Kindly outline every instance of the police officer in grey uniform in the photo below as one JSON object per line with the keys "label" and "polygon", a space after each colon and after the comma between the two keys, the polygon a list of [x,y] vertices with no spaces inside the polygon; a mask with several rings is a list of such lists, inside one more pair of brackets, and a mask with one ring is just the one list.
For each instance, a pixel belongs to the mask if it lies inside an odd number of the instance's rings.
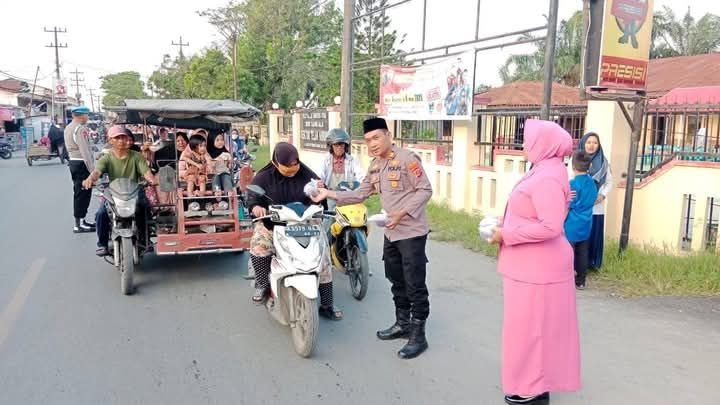
{"label": "police officer in grey uniform", "polygon": [[364,122],[364,137],[370,153],[374,158],[370,165],[368,173],[357,190],[342,192],[332,191],[322,188],[314,198],[318,202],[326,198],[335,199],[339,206],[361,202],[375,194],[379,194],[382,206],[387,212],[383,253],[386,278],[390,281],[396,313],[396,321],[390,328],[376,332],[381,341],[408,337],[408,342],[398,353],[399,358],[408,359],[416,357],[426,350],[428,346],[425,335],[425,325],[429,312],[429,296],[426,284],[426,269],[427,259],[425,250],[429,227],[426,211],[426,206],[432,195],[432,188],[418,156],[411,152],[393,145],[390,132],[384,119],[372,118]]}
{"label": "police officer in grey uniform", "polygon": [[73,232],[78,233],[91,232],[95,232],[95,225],[85,220],[92,195],[92,190],[83,188],[82,183],[90,174],[94,169],[95,159],[88,140],[89,136],[89,130],[86,126],[89,116],[90,109],[85,106],[76,106],[71,111],[73,119],[71,123],[66,126],[64,133],[65,147],[68,155],[70,172],[73,183],[73,198],[74,224]]}

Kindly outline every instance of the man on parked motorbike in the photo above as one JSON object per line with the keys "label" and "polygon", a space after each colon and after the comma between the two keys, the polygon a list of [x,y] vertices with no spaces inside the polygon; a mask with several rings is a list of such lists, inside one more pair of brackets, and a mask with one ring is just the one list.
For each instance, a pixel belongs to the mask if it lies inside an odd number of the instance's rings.
{"label": "man on parked motorbike", "polygon": [[[312,200],[305,194],[304,189],[305,185],[318,177],[310,168],[300,162],[297,149],[289,143],[279,142],[273,152],[271,161],[255,175],[252,184],[262,187],[266,192],[266,196],[260,196],[249,192],[247,204],[255,217],[261,217],[267,215],[268,204],[288,204],[294,202],[299,202],[308,205],[313,204]],[[272,256],[275,255],[272,230],[275,225],[269,220],[265,220],[256,224],[250,247],[250,259],[255,272],[255,283],[256,289],[252,298],[253,302],[260,305],[265,302],[270,285],[269,280]],[[342,312],[334,307],[333,301],[332,275],[328,261],[319,275],[320,315],[329,319],[336,320],[342,319]]]}
{"label": "man on parked motorbike", "polygon": [[386,277],[390,281],[396,312],[396,321],[389,329],[377,331],[377,337],[382,340],[409,338],[408,342],[398,353],[399,358],[408,359],[416,357],[426,350],[428,346],[425,335],[425,324],[430,310],[429,297],[426,281],[426,269],[427,259],[425,249],[429,228],[426,211],[426,206],[432,195],[432,188],[418,156],[407,150],[394,146],[385,119],[373,118],[363,122],[365,140],[373,159],[366,177],[358,189],[351,191],[332,191],[322,188],[313,198],[314,202],[328,198],[335,199],[340,206],[364,201],[372,195],[379,194],[383,208],[387,211],[383,256]]}
{"label": "man on parked motorbike", "polygon": [[[331,190],[337,190],[340,183],[345,182],[351,183],[356,181],[361,183],[365,176],[365,171],[362,167],[360,160],[353,157],[350,153],[350,137],[344,129],[340,128],[334,128],[329,131],[326,140],[327,147],[329,152],[323,161],[321,166],[317,172],[320,178],[321,182],[319,186],[327,188]],[[331,211],[335,206],[335,200],[328,200],[328,206]]]}
{"label": "man on parked motorbike", "polygon": [[[141,153],[129,149],[133,139],[131,132],[121,126],[113,126],[108,133],[109,142],[112,146],[112,150],[98,161],[94,170],[83,182],[83,188],[90,190],[95,182],[104,174],[108,174],[110,183],[119,178],[126,178],[138,181],[144,178],[151,186],[154,182],[154,178],[145,158]],[[98,239],[96,252],[97,256],[106,256],[108,252],[108,245],[111,225],[105,204],[101,204],[96,214],[97,235]],[[139,231],[143,233],[145,222],[144,209],[136,211],[140,213],[136,218]],[[139,203],[144,204],[142,196]]]}

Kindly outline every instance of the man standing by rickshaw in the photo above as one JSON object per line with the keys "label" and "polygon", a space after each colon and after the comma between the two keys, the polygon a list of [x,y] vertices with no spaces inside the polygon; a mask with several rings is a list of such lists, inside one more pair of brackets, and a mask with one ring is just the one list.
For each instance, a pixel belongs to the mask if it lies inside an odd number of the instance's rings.
{"label": "man standing by rickshaw", "polygon": [[68,153],[70,174],[73,182],[73,203],[74,225],[73,232],[78,233],[95,232],[95,224],[89,223],[85,220],[92,195],[92,190],[84,188],[82,183],[90,174],[94,170],[95,164],[95,159],[88,140],[90,132],[86,125],[88,121],[90,111],[88,107],[84,106],[78,106],[71,109],[73,120],[65,129],[64,134],[65,147]]}
{"label": "man standing by rickshaw", "polygon": [[313,200],[318,202],[328,198],[335,199],[339,206],[361,202],[375,194],[379,194],[383,208],[388,212],[385,227],[383,254],[386,278],[390,281],[396,313],[396,321],[390,328],[376,332],[379,340],[409,339],[408,343],[397,353],[400,358],[409,359],[419,356],[428,346],[425,336],[425,325],[429,312],[429,296],[426,284],[426,269],[427,259],[425,249],[429,228],[426,211],[426,206],[432,195],[432,188],[418,156],[407,150],[394,146],[385,119],[373,118],[364,122],[364,137],[370,153],[373,157],[368,173],[357,190],[341,192],[321,188]]}

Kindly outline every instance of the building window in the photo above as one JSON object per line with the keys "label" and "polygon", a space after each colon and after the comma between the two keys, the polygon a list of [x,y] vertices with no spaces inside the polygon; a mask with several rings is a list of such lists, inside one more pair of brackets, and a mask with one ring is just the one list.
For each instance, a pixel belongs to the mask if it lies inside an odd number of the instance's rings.
{"label": "building window", "polygon": [[717,249],[718,236],[718,229],[720,222],[720,198],[710,197],[707,202],[707,212],[706,216],[707,220],[705,234],[705,247],[707,250],[714,251]]}
{"label": "building window", "polygon": [[452,121],[443,121],[436,120],[432,121],[401,121],[401,130],[399,139],[403,145],[433,145],[436,153],[436,163],[446,165],[452,164],[452,146],[453,138],[452,134],[453,130]]}
{"label": "building window", "polygon": [[689,251],[692,249],[693,227],[694,221],[696,200],[694,195],[690,194],[685,194],[683,197],[683,210],[681,228],[681,235],[680,246],[681,250]]}

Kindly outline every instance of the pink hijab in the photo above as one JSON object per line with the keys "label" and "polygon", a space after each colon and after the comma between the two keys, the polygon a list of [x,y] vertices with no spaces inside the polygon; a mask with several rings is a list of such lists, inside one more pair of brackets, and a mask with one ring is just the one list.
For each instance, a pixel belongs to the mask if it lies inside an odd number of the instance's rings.
{"label": "pink hijab", "polygon": [[525,123],[523,147],[527,154],[529,160],[534,166],[545,160],[556,158],[563,158],[570,155],[573,150],[573,144],[572,139],[568,132],[560,126],[554,122],[532,119],[528,119]]}

